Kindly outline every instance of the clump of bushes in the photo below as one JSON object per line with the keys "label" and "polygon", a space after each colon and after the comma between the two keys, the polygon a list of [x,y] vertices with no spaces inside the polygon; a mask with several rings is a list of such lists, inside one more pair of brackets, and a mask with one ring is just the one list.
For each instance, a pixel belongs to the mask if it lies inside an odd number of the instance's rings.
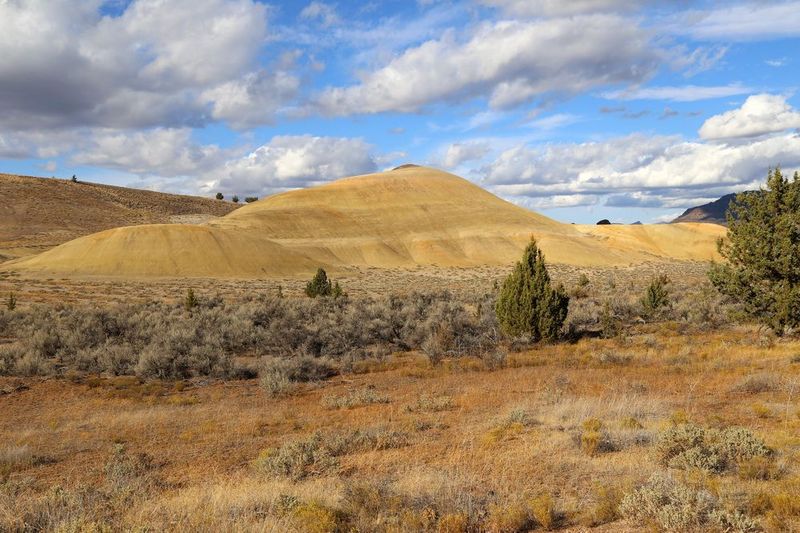
{"label": "clump of bushes", "polygon": [[700,530],[710,527],[718,527],[726,531],[747,532],[759,530],[757,522],[743,513],[736,511],[729,511],[723,508],[717,498],[705,489],[697,489],[683,484],[665,474],[655,474],[640,488],[624,496],[619,508],[621,514],[636,523],[655,526],[664,531],[685,531]]}
{"label": "clump of bushes", "polygon": [[731,427],[719,430],[702,428],[691,424],[682,424],[665,431],[659,438],[656,444],[656,452],[662,465],[680,469],[694,468],[714,473],[721,473],[736,468],[741,463],[758,457],[769,458],[773,453],[764,443],[749,430],[739,427]]}
{"label": "clump of bushes", "polygon": [[[354,299],[344,298],[295,299],[269,295],[253,296],[231,305],[218,298],[194,298],[190,313],[185,312],[185,302],[123,305],[100,309],[66,306],[34,306],[0,313],[0,337],[9,338],[12,342],[0,345],[0,375],[61,375],[69,371],[123,375],[135,374],[143,378],[180,379],[196,376],[233,377],[241,374],[234,364],[234,356],[266,357],[283,360],[325,360],[334,366],[349,369],[360,360],[384,356],[395,351],[418,350],[443,327],[450,340],[442,356],[483,355],[499,343],[494,313],[485,311],[493,306],[492,297],[487,295],[476,300],[456,301],[450,292],[437,292]],[[284,369],[274,374],[279,377],[285,374]]]}
{"label": "clump of bushes", "polygon": [[409,442],[408,434],[379,427],[343,433],[326,434],[316,433],[307,438],[286,443],[277,448],[264,450],[254,462],[254,467],[258,470],[273,476],[291,478],[295,480],[326,474],[338,468],[339,464],[338,458],[348,454],[372,450],[385,450],[406,446]]}
{"label": "clump of bushes", "polygon": [[271,396],[282,396],[292,391],[297,383],[320,381],[327,379],[338,374],[338,368],[328,360],[306,356],[292,358],[274,358],[265,361],[259,373],[260,381],[263,389]]}
{"label": "clump of bushes", "polygon": [[759,373],[748,376],[733,387],[733,391],[748,394],[756,394],[779,391],[782,387],[782,382],[780,377],[771,373]]}
{"label": "clump of bushes", "polygon": [[295,480],[326,473],[338,467],[338,461],[325,444],[323,435],[318,433],[308,438],[287,443],[276,449],[269,449],[261,453],[254,463],[255,468],[268,474],[281,477],[289,477]]}

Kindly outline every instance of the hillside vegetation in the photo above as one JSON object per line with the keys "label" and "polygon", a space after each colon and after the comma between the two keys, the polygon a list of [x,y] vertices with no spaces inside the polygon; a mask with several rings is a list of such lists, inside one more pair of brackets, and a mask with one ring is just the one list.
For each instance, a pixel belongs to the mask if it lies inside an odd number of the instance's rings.
{"label": "hillside vegetation", "polygon": [[67,180],[0,174],[0,248],[0,260],[35,254],[76,238],[111,228],[147,224],[200,220],[227,215],[237,207],[232,203],[197,197],[171,194],[128,188]]}

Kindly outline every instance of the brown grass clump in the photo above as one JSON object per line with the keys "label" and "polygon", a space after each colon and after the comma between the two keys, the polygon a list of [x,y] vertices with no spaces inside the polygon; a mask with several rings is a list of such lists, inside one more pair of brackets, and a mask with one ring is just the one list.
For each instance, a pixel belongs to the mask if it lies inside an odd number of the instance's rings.
{"label": "brown grass clump", "polygon": [[600,453],[612,451],[615,449],[614,445],[602,422],[596,418],[588,418],[582,424],[582,431],[579,436],[580,448],[586,454],[593,457]]}
{"label": "brown grass clump", "polygon": [[590,527],[594,527],[613,522],[619,519],[621,515],[619,508],[624,494],[623,490],[617,487],[611,487],[603,485],[597,485],[593,492],[592,503],[589,508],[585,511],[582,522]]}
{"label": "brown grass clump", "polygon": [[372,428],[364,430],[358,430],[348,433],[336,433],[325,435],[317,432],[309,438],[288,442],[279,447],[262,451],[252,464],[256,469],[274,476],[287,477],[297,480],[312,476],[324,475],[337,469],[339,465],[339,457],[352,453],[373,450],[384,450],[403,447],[408,444],[408,437],[405,433],[379,428]]}
{"label": "brown grass clump", "polygon": [[542,528],[546,530],[552,530],[556,524],[557,518],[554,501],[550,493],[542,493],[530,502],[531,513],[537,524]]}
{"label": "brown grass clump", "polygon": [[324,397],[322,402],[324,406],[330,409],[340,409],[344,408],[348,409],[356,407],[378,404],[386,404],[390,403],[390,398],[386,395],[380,393],[373,388],[364,388],[350,391],[343,395],[335,396],[333,395]]}
{"label": "brown grass clump", "polygon": [[450,410],[454,408],[453,398],[449,396],[443,395],[437,396],[425,394],[419,397],[414,403],[410,404],[406,407],[406,411],[414,413],[421,412],[438,412]]}
{"label": "brown grass clump", "polygon": [[485,523],[486,531],[494,533],[508,533],[524,531],[533,527],[535,524],[532,519],[531,510],[524,501],[520,500],[507,503],[497,503],[489,505],[488,514]]}
{"label": "brown grass clump", "polygon": [[782,381],[779,376],[771,373],[760,373],[750,375],[745,378],[735,385],[732,390],[736,392],[748,394],[759,394],[779,391],[782,387]]}

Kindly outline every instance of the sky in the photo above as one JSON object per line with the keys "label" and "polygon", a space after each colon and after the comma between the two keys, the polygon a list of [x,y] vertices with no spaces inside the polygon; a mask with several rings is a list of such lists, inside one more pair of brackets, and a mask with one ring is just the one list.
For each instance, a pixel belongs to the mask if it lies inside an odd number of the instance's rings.
{"label": "sky", "polygon": [[67,178],[189,194],[260,196],[412,163],[437,167],[464,177],[510,201],[565,222],[592,223],[604,217],[620,223],[669,221],[687,208],[763,184],[770,166],[792,172],[800,167],[800,1],[569,0],[390,0],[386,1],[130,0],[0,0],[0,172]]}

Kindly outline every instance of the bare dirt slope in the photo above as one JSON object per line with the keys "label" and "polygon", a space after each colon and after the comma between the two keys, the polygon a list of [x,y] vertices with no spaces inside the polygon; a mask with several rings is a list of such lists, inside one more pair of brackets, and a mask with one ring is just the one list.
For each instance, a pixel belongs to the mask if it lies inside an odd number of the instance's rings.
{"label": "bare dirt slope", "polygon": [[76,183],[66,180],[0,174],[0,260],[35,254],[76,238],[111,228],[144,224],[165,223],[213,217],[224,216],[237,208],[233,203],[203,198],[81,182]]}
{"label": "bare dirt slope", "polygon": [[558,222],[505,201],[466,180],[444,172],[424,167],[404,167],[392,171],[343,179],[320,187],[287,192],[247,205],[226,216],[199,226],[135,226],[84,237],[32,258],[5,264],[5,269],[68,276],[165,277],[181,276],[246,278],[309,274],[318,265],[342,272],[354,267],[409,268],[420,266],[466,267],[484,265],[507,265],[516,260],[532,235],[536,237],[551,262],[583,266],[606,266],[668,260],[708,260],[715,257],[715,239],[724,233],[724,228],[708,225],[638,226],[635,232],[621,226],[609,226],[605,231],[626,233],[609,235]]}

